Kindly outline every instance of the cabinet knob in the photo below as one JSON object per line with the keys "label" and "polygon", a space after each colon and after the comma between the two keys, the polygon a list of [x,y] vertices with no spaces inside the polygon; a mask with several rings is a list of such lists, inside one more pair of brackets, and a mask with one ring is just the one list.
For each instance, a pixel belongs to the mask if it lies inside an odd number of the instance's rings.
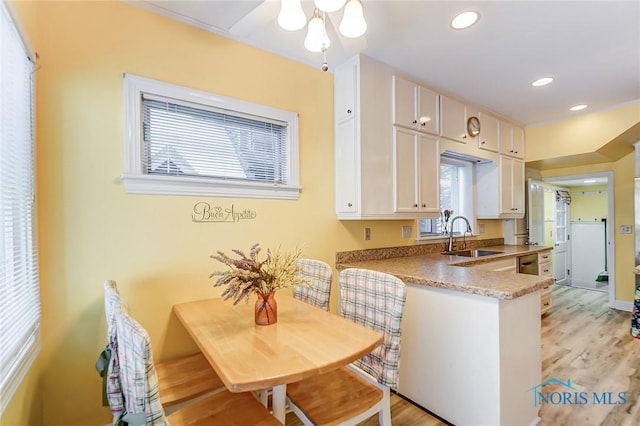
{"label": "cabinet knob", "polygon": [[485,143],[484,139],[482,142],[481,140],[481,144],[485,144]]}
{"label": "cabinet knob", "polygon": [[417,124],[419,122],[417,120],[413,120],[413,124]]}
{"label": "cabinet knob", "polygon": [[422,204],[422,207],[425,208],[426,208],[426,204]]}
{"label": "cabinet knob", "polygon": [[508,152],[513,153],[514,153],[514,150],[511,150]]}
{"label": "cabinet knob", "polygon": [[348,203],[348,207],[352,207],[352,203]]}
{"label": "cabinet knob", "polygon": [[519,153],[517,152],[519,151],[514,151],[515,154]]}
{"label": "cabinet knob", "polygon": [[422,127],[426,126],[426,122],[422,122],[421,125],[422,126],[424,126]]}
{"label": "cabinet knob", "polygon": [[415,204],[412,206],[417,208],[418,206],[418,204]]}
{"label": "cabinet knob", "polygon": [[351,114],[352,112],[352,110],[351,109],[347,109],[347,114]]}
{"label": "cabinet knob", "polygon": [[467,135],[463,135],[462,138],[463,139],[467,139]]}

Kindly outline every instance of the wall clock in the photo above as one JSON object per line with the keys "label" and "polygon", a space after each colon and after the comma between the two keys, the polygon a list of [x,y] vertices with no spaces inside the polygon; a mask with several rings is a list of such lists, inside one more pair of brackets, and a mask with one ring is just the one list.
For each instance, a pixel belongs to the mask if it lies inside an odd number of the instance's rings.
{"label": "wall clock", "polygon": [[474,137],[480,134],[480,122],[477,116],[472,116],[468,118],[467,123],[467,131],[469,135],[469,136]]}

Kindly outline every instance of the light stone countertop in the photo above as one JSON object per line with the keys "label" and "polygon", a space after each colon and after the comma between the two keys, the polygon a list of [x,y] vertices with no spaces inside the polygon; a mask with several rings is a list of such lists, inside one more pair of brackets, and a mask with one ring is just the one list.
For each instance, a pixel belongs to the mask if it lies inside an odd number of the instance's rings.
{"label": "light stone countertop", "polygon": [[554,283],[554,279],[550,277],[545,278],[535,275],[517,274],[509,272],[490,271],[469,267],[478,264],[518,255],[542,252],[551,249],[550,247],[498,245],[480,248],[484,249],[504,252],[499,254],[475,258],[428,253],[371,260],[354,260],[336,264],[338,270],[349,268],[360,268],[378,271],[394,275],[405,283],[429,286],[502,299],[514,299],[541,289]]}

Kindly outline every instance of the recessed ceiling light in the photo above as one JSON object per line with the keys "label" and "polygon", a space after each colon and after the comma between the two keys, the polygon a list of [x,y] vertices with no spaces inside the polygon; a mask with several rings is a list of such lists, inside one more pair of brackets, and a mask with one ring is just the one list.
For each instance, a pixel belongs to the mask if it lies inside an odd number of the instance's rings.
{"label": "recessed ceiling light", "polygon": [[533,86],[537,87],[546,85],[552,82],[554,79],[550,77],[543,77],[545,78],[541,78],[533,82],[532,85]]}
{"label": "recessed ceiling light", "polygon": [[457,29],[463,29],[467,28],[476,23],[479,17],[478,13],[474,11],[468,11],[461,13],[454,17],[450,24],[452,28]]}
{"label": "recessed ceiling light", "polygon": [[582,104],[578,105],[576,105],[568,109],[571,111],[578,111],[583,110],[588,107],[586,106],[588,105]]}
{"label": "recessed ceiling light", "polygon": [[584,180],[583,183],[594,183],[597,181],[594,179],[586,179],[588,180]]}

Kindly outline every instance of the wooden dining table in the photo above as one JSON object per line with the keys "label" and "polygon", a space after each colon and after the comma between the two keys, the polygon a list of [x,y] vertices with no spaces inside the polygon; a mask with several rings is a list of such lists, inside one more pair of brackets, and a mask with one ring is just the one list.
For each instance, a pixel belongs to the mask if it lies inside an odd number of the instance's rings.
{"label": "wooden dining table", "polygon": [[277,323],[265,326],[256,325],[254,319],[254,299],[248,303],[241,302],[237,305],[219,298],[200,300],[173,305],[173,310],[229,391],[236,392],[272,390],[272,404],[273,414],[281,423],[285,424],[286,384],[327,372],[345,365],[362,357],[380,344],[383,338],[382,334],[303,302],[285,294],[278,294],[276,298],[278,306]]}

